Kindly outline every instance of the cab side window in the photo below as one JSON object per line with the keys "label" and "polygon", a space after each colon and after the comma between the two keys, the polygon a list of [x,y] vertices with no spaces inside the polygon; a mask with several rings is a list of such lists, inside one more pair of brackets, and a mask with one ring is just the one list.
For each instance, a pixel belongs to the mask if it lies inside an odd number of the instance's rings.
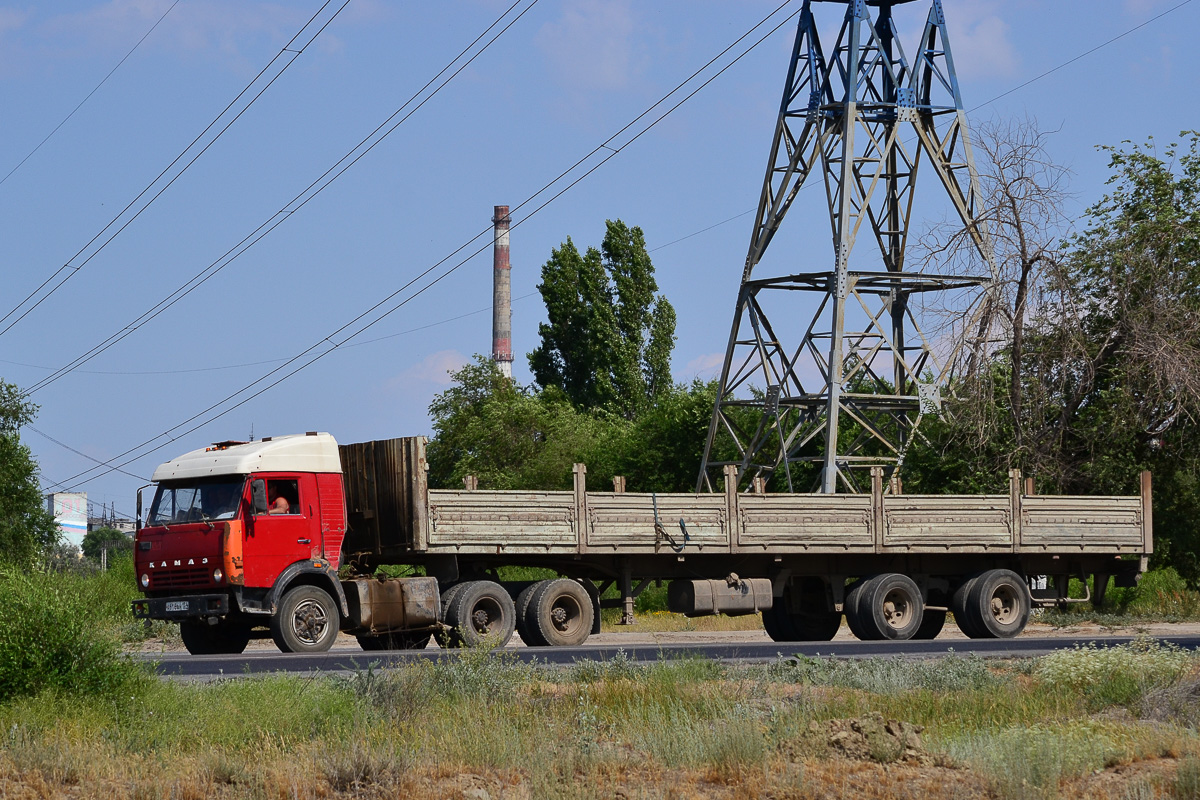
{"label": "cab side window", "polygon": [[267,481],[268,514],[274,515],[287,514],[300,514],[298,483],[297,479],[271,479]]}

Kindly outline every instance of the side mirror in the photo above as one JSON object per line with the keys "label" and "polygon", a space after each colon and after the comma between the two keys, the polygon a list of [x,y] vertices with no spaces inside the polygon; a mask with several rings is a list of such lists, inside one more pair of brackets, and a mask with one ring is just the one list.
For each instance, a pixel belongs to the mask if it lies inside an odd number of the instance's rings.
{"label": "side mirror", "polygon": [[137,493],[135,527],[135,533],[140,531],[142,524],[142,515],[143,511],[142,496],[142,492],[145,487],[140,487],[137,491]]}
{"label": "side mirror", "polygon": [[256,479],[251,482],[252,509],[255,514],[265,514],[268,510],[268,506],[265,482],[263,479]]}

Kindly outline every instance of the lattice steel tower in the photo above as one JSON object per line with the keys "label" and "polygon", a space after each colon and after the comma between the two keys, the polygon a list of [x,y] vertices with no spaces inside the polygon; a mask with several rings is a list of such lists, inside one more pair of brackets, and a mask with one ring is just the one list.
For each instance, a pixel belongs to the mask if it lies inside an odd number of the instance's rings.
{"label": "lattice steel tower", "polygon": [[[936,353],[909,304],[914,294],[958,289],[981,295],[996,277],[986,226],[976,220],[979,189],[963,104],[955,72],[941,0],[932,0],[922,37],[911,61],[904,55],[893,19],[893,7],[912,0],[817,0],[845,4],[846,13],[830,57],[822,49],[809,0],[804,0],[705,450],[697,490],[710,489],[726,464],[737,465],[739,481],[783,471],[788,491],[860,491],[865,485],[856,468],[882,465],[891,472],[899,467],[922,415],[940,406],[940,392],[952,354],[963,342],[940,342]],[[909,271],[904,263],[916,179],[924,155],[990,269],[991,278]],[[834,247],[833,269],[763,277],[754,273],[801,187],[814,174],[824,180]],[[872,270],[850,269],[850,254],[860,234],[873,234],[883,264]],[[804,294],[816,292],[816,313],[790,343],[767,314],[785,326],[796,324]],[[820,467],[815,486],[795,486],[803,463]],[[733,458],[718,459],[720,452],[737,453]]]}

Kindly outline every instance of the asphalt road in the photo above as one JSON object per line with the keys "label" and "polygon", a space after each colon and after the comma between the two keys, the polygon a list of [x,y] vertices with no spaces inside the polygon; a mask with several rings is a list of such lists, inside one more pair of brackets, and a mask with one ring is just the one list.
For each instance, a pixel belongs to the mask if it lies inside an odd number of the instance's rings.
{"label": "asphalt road", "polygon": [[[839,641],[815,643],[739,642],[697,642],[673,644],[606,644],[551,648],[517,648],[501,651],[524,662],[566,665],[582,660],[609,660],[621,652],[630,660],[643,661],[688,657],[701,657],[739,663],[769,662],[780,656],[835,656],[845,658],[895,657],[934,658],[954,653],[1003,658],[1031,657],[1092,642],[1108,646],[1130,642],[1129,636],[1073,636],[1023,637],[1007,640],[948,640],[887,642]],[[181,651],[161,654],[136,653],[135,658],[154,663],[158,674],[166,678],[207,679],[278,672],[299,673],[344,673],[373,668],[384,668],[422,659],[457,658],[456,652],[433,648],[418,651],[366,652],[358,648],[338,647],[319,655],[287,654],[261,648],[238,656],[193,656]],[[1191,650],[1200,649],[1200,635],[1159,636],[1160,640]]]}

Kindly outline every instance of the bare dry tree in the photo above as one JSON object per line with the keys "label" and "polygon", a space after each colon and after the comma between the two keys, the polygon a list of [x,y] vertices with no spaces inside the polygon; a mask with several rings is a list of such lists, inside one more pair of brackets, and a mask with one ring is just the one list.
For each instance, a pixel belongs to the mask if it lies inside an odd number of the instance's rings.
{"label": "bare dry tree", "polygon": [[[990,438],[998,424],[994,364],[997,355],[1006,350],[1010,366],[1005,389],[1018,452],[1027,446],[1023,410],[1027,403],[1041,400],[1025,397],[1026,338],[1030,320],[1042,310],[1046,277],[1060,265],[1060,243],[1071,226],[1063,211],[1070,171],[1050,158],[1045,143],[1054,132],[1043,130],[1033,118],[1014,120],[990,120],[972,130],[982,201],[976,212],[977,223],[987,231],[996,266],[996,281],[977,307],[968,309],[957,306],[926,307],[923,312],[941,318],[945,336],[964,337],[967,324],[973,329],[966,347],[960,349],[952,373],[968,390],[958,397],[971,408],[967,411],[980,444]],[[925,263],[925,270],[967,275],[988,276],[990,269],[976,247],[970,232],[957,218],[932,225],[915,241],[914,256]]]}

